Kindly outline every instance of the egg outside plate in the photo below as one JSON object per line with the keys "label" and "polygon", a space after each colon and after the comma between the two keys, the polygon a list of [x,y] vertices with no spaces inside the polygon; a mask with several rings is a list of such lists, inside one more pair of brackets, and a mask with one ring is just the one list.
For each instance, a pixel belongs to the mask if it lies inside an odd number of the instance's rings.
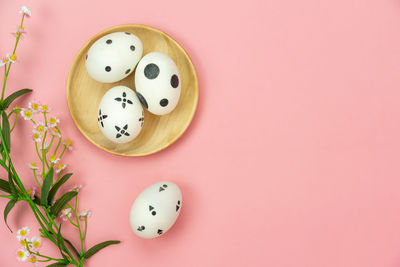
{"label": "egg outside plate", "polygon": [[[176,41],[166,34],[149,26],[141,25],[120,25],[104,30],[90,39],[81,49],[76,56],[71,66],[67,82],[66,91],[68,105],[73,121],[82,134],[91,142],[100,148],[111,153],[124,156],[143,156],[155,153],[168,147],[180,137],[188,127],[194,116],[198,101],[198,82],[195,69],[187,53]],[[94,80],[88,75],[85,65],[85,57],[90,47],[96,40],[105,35],[114,32],[131,32],[140,38],[143,44],[143,55],[154,51],[163,52],[171,57],[179,69],[181,77],[181,94],[178,105],[171,113],[161,116],[154,115],[145,110],[144,126],[140,134],[131,142],[124,144],[116,144],[107,139],[100,131],[97,120],[99,103],[107,90],[118,85],[125,85],[134,90],[134,72],[121,81],[114,83],[101,83]]]}

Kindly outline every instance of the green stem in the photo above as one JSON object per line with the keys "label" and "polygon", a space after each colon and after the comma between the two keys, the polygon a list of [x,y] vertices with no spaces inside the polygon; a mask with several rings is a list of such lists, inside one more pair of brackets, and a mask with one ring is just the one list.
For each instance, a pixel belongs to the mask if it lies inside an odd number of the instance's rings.
{"label": "green stem", "polygon": [[86,237],[87,231],[87,217],[84,217],[85,227],[83,239],[87,238]]}
{"label": "green stem", "polygon": [[[1,99],[1,102],[3,102],[5,89],[7,80],[12,63],[13,62],[9,62],[7,71],[5,71],[4,79],[3,84]],[[21,33],[18,33],[14,47],[12,55],[14,55],[16,51],[21,35]],[[25,12],[22,17],[21,23],[20,26],[22,28],[25,16]],[[5,65],[5,69],[7,66],[8,65]]]}
{"label": "green stem", "polygon": [[35,140],[35,144],[36,152],[40,160],[42,161],[42,159],[39,152],[37,143]]}
{"label": "green stem", "polygon": [[12,127],[10,131],[10,133],[12,133],[16,125],[18,118],[18,113],[16,113],[14,122]]}
{"label": "green stem", "polygon": [[54,154],[55,156],[58,150],[62,140],[60,136],[59,139],[58,143],[54,152]]}
{"label": "green stem", "polygon": [[13,199],[13,197],[8,195],[0,195],[0,197],[4,198]]}
{"label": "green stem", "polygon": [[44,148],[45,140],[47,135],[47,131],[46,129],[42,142],[42,163],[43,167],[42,174],[43,174],[42,176],[44,179],[46,171],[45,170],[45,165],[47,162],[46,156],[46,152]]}
{"label": "green stem", "polygon": [[40,189],[41,188],[42,188],[41,184],[39,182],[36,174],[36,170],[33,170],[34,176],[35,179]]}

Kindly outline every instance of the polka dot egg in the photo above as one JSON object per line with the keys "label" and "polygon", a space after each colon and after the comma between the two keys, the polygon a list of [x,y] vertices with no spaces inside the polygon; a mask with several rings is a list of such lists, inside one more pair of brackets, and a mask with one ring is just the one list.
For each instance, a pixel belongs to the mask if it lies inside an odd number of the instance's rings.
{"label": "polka dot egg", "polygon": [[181,87],[180,75],[177,66],[171,58],[165,54],[160,52],[151,52],[143,57],[138,64],[135,75],[135,83],[136,91],[140,101],[143,105],[150,112],[157,115],[164,115],[171,112],[177,105],[180,97]]}
{"label": "polka dot egg", "polygon": [[142,56],[143,51],[143,47],[140,39],[131,33],[125,32],[116,32],[104,36],[97,40],[90,48],[86,56],[86,68],[88,73],[94,80],[105,83],[111,83],[119,81],[123,79],[133,72],[138,62]]}
{"label": "polka dot egg", "polygon": [[144,120],[144,114],[143,109],[134,91],[125,86],[117,86],[108,90],[103,97],[100,103],[98,111],[98,124],[103,134],[110,140],[116,143],[127,143],[134,139],[140,132],[143,126]]}

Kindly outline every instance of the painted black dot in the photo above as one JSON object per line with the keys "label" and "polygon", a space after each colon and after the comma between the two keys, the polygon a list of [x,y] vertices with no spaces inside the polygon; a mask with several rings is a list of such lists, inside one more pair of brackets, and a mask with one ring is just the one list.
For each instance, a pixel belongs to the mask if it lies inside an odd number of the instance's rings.
{"label": "painted black dot", "polygon": [[151,63],[145,67],[144,72],[145,76],[149,79],[154,79],[159,75],[160,71],[159,67],[155,64]]}
{"label": "painted black dot", "polygon": [[107,44],[111,44],[112,42],[111,38],[110,40],[109,38],[106,42]]}
{"label": "painted black dot", "polygon": [[125,34],[130,35],[132,34],[128,32],[124,32],[126,33]]}
{"label": "painted black dot", "polygon": [[135,51],[135,46],[133,45],[131,45],[130,48],[131,51]]}
{"label": "painted black dot", "polygon": [[164,232],[162,231],[164,230],[158,229],[157,233],[160,235]]}
{"label": "painted black dot", "polygon": [[145,226],[139,226],[137,230],[140,231],[141,231],[145,230]]}
{"label": "painted black dot", "polygon": [[109,72],[111,71],[111,67],[110,66],[106,66],[105,69],[108,73]]}
{"label": "painted black dot", "polygon": [[171,85],[173,88],[177,88],[179,85],[179,80],[178,76],[174,74],[174,75],[171,76],[171,82],[170,80]]}
{"label": "painted black dot", "polygon": [[126,70],[125,74],[128,74],[131,70],[132,69],[127,69],[129,70]]}
{"label": "painted black dot", "polygon": [[165,188],[169,187],[165,184],[163,184],[163,187]]}
{"label": "painted black dot", "polygon": [[86,53],[86,61],[88,59],[88,55]]}
{"label": "painted black dot", "polygon": [[179,199],[178,201],[178,205],[181,203]]}
{"label": "painted black dot", "polygon": [[166,100],[165,98],[160,101],[160,106],[165,107],[167,106],[169,102],[167,98]]}
{"label": "painted black dot", "polygon": [[156,211],[152,211],[151,213],[154,217],[156,215]]}
{"label": "painted black dot", "polygon": [[146,99],[138,92],[137,91],[137,96],[142,105],[147,109],[148,109],[148,105]]}

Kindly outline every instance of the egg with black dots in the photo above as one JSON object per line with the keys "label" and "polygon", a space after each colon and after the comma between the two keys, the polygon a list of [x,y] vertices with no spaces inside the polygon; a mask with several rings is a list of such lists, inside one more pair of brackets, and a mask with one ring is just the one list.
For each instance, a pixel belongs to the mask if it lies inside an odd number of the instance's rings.
{"label": "egg with black dots", "polygon": [[182,194],[178,186],[174,183],[167,181],[162,181],[149,186],[141,192],[132,205],[130,215],[130,224],[132,229],[135,234],[142,238],[154,238],[164,234],[171,228],[179,216],[182,204]]}
{"label": "egg with black dots", "polygon": [[135,74],[135,86],[138,97],[140,101],[149,112],[156,115],[164,115],[170,113],[178,104],[181,92],[181,80],[179,71],[174,61],[166,54],[159,52],[152,52],[145,55],[138,63]]}
{"label": "egg with black dots", "polygon": [[111,141],[117,143],[126,143],[132,141],[140,133],[143,126],[144,118],[143,109],[134,91],[126,86],[117,86],[108,90],[104,95],[100,103],[98,110],[98,117],[97,119],[99,128],[105,137]]}
{"label": "egg with black dots", "polygon": [[95,41],[89,49],[86,55],[86,69],[89,75],[96,81],[104,83],[110,83],[117,82],[125,78],[133,72],[143,53],[143,46],[141,40],[134,34],[126,32],[114,32],[116,33],[111,33],[104,36]]}

